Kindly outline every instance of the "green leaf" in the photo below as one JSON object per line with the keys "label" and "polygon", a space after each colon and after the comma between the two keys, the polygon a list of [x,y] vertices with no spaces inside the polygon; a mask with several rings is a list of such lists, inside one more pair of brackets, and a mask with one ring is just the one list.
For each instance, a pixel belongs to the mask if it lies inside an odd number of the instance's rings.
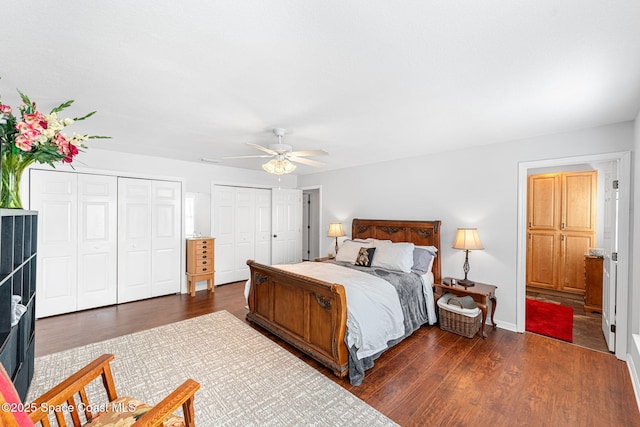
{"label": "green leaf", "polygon": [[75,121],[80,121],[90,117],[94,115],[97,111],[92,111],[94,112],[89,113],[83,117],[77,118],[72,119]]}
{"label": "green leaf", "polygon": [[94,135],[90,135],[86,137],[89,139],[110,139],[113,137],[107,136]]}
{"label": "green leaf", "polygon": [[61,111],[69,107],[75,101],[73,100],[69,100],[63,103],[51,110],[51,113],[56,113]]}
{"label": "green leaf", "polygon": [[20,96],[24,103],[30,106],[32,105],[32,103],[28,96],[23,93],[18,89],[17,90]]}

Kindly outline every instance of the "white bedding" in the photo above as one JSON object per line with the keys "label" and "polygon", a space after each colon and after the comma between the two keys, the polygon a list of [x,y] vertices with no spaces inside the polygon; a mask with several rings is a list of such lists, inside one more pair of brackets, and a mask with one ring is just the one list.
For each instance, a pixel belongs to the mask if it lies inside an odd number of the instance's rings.
{"label": "white bedding", "polygon": [[[359,359],[379,353],[387,348],[387,342],[400,337],[404,335],[404,317],[396,289],[385,280],[357,270],[330,263],[314,262],[304,262],[295,264],[276,265],[272,267],[281,269],[332,283],[341,283],[345,288],[347,303],[347,343],[349,347],[355,344]],[[421,276],[429,323],[431,326],[437,322],[433,293],[434,274],[429,272]],[[245,288],[245,298],[248,298],[250,281],[247,281]]]}
{"label": "white bedding", "polygon": [[[387,348],[387,342],[400,337],[404,335],[404,317],[396,289],[387,281],[360,271],[325,262],[303,262],[298,264],[288,264],[274,265],[273,267],[325,281],[331,283],[339,283],[344,286],[347,297],[347,344],[350,348],[353,344],[358,350],[357,354],[359,359],[377,354]],[[249,295],[250,282],[248,280],[245,289],[245,298]]]}
{"label": "white bedding", "polygon": [[428,272],[420,276],[422,280],[423,286],[423,291],[425,298],[427,310],[427,314],[429,325],[434,325],[437,321],[437,317],[435,307],[433,291],[434,280],[434,276],[432,272]]}
{"label": "white bedding", "polygon": [[358,349],[357,354],[358,358],[369,357],[386,349],[388,341],[402,337],[404,333],[404,317],[398,296],[394,287],[386,281],[366,273],[330,263],[308,262],[295,264],[277,265],[273,267],[315,278],[332,283],[339,283],[344,286],[347,300],[347,344],[350,348],[353,344]]}

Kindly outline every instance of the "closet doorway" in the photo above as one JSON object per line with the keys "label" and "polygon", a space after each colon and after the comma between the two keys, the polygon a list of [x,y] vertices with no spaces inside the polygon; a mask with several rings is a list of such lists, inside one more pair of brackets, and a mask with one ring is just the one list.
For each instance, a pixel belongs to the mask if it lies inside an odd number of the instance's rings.
{"label": "closet doorway", "polygon": [[[525,299],[527,295],[527,249],[529,238],[527,215],[527,206],[528,196],[527,185],[528,177],[535,174],[588,169],[595,169],[599,170],[598,197],[596,220],[596,247],[601,247],[604,253],[603,296],[601,329],[597,333],[605,336],[610,350],[620,359],[624,359],[626,354],[628,283],[629,216],[628,211],[630,195],[628,185],[623,184],[617,192],[605,191],[613,182],[630,183],[630,153],[626,152],[522,163],[519,166],[518,228],[517,301],[517,331],[525,332]],[[611,332],[611,325],[615,325],[616,333]],[[615,339],[616,334],[620,339]]]}
{"label": "closet doorway", "polygon": [[303,197],[302,208],[303,215],[302,258],[303,261],[310,261],[316,258],[320,257],[320,243],[321,239],[320,220],[320,188],[313,188],[311,189],[304,189],[302,192]]}

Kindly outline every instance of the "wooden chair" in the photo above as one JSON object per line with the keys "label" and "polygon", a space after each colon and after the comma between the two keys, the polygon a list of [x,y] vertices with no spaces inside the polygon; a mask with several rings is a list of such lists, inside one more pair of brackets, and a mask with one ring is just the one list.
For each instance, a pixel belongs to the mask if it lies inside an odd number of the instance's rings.
{"label": "wooden chair", "polygon": [[[136,427],[147,427],[163,425],[167,427],[185,426],[190,427],[194,426],[194,394],[201,387],[195,380],[188,379],[153,408],[137,400],[127,397],[118,398],[113,380],[110,363],[115,357],[109,353],[101,356],[32,402],[22,405],[4,369],[0,367],[0,426],[15,427],[33,426],[39,424],[45,427],[50,427],[49,414],[55,415],[56,422],[61,427],[67,427],[65,414],[69,416],[74,427],[112,425],[118,422],[128,426],[133,419]],[[85,387],[100,376],[110,403],[101,405],[89,403]],[[183,410],[183,418],[172,415],[181,406]],[[28,413],[18,411],[24,406],[28,407]],[[82,425],[81,412],[87,422]],[[76,397],[80,398],[80,403],[76,404]],[[13,397],[10,393],[13,388]],[[100,412],[94,410],[99,408]]]}

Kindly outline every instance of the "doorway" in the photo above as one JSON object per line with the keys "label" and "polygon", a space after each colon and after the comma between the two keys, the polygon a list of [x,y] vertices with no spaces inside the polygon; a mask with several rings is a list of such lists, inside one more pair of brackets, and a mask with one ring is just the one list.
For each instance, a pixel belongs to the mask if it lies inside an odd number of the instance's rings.
{"label": "doorway", "polygon": [[320,231],[321,201],[320,195],[321,190],[318,186],[311,188],[302,189],[302,210],[303,214],[302,239],[302,261],[310,261],[320,256],[321,229]]}
{"label": "doorway", "polygon": [[[614,166],[619,180],[623,183],[630,183],[630,152],[623,152],[568,158],[537,161],[519,163],[518,220],[517,285],[517,331],[525,332],[526,267],[527,229],[527,177],[533,171],[547,170],[564,168],[582,164],[594,165],[598,164],[602,165],[609,164]],[[618,279],[613,281],[607,286],[603,285],[604,301],[609,297],[614,309],[607,313],[610,322],[615,325],[619,339],[615,340],[614,351],[617,358],[624,360],[626,356],[627,306],[628,296],[628,279],[629,217],[628,213],[630,196],[629,185],[621,187],[619,193],[619,208],[615,217],[611,219],[619,231],[619,240],[617,244],[617,261],[611,256],[613,268],[618,274]],[[604,212],[599,212],[599,217],[604,219]],[[616,305],[616,301],[622,302]]]}

